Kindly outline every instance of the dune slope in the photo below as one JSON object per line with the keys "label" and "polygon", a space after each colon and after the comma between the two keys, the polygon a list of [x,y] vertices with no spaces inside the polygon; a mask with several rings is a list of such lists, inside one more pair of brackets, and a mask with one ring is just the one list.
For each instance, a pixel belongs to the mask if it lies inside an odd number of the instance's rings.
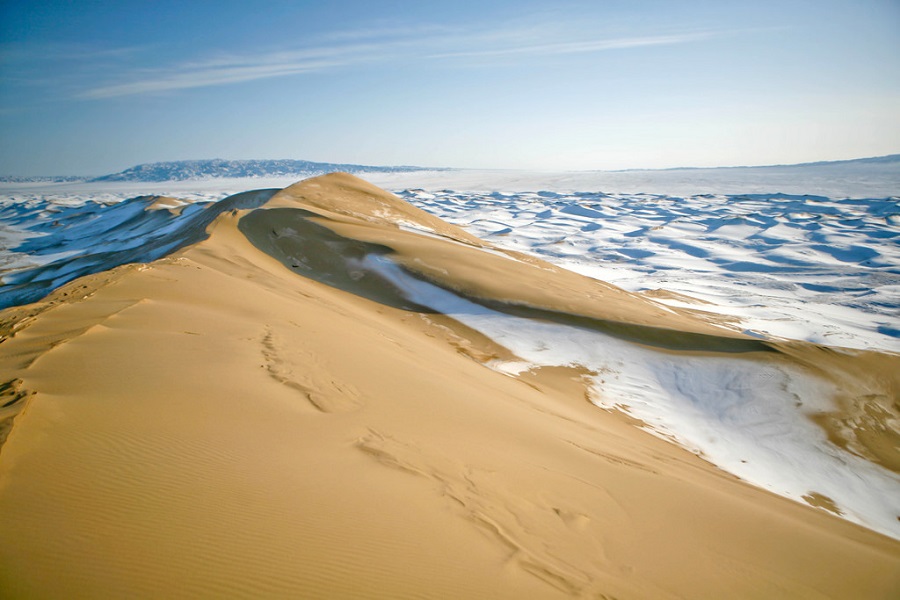
{"label": "dune slope", "polygon": [[[856,427],[851,408],[869,416],[896,403],[896,360],[889,355],[839,354],[801,344],[762,343],[522,255],[503,253],[351,176],[335,173],[286,188],[256,210],[232,207],[209,224],[209,237],[165,258],[76,279],[40,302],[0,312],[0,369],[5,416],[16,413],[0,456],[0,595],[11,598],[168,597],[445,598],[891,598],[900,593],[900,542],[832,515],[825,494],[806,506],[749,485],[672,443],[651,435],[623,412],[598,408],[590,383],[597,374],[577,363],[521,367],[523,357],[487,334],[494,315],[600,332],[624,343],[668,355],[786,364],[845,387],[845,409],[821,415],[836,439],[862,456],[870,446],[890,459],[890,428]],[[448,297],[459,314],[444,315]]]}

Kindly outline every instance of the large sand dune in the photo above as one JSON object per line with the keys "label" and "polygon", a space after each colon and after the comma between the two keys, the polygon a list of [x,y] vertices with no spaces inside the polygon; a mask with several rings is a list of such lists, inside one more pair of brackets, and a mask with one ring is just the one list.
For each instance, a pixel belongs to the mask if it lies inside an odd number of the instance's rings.
{"label": "large sand dune", "polygon": [[807,344],[758,340],[525,255],[500,251],[352,176],[334,173],[285,188],[255,210],[236,203],[209,223],[208,237],[149,264],[130,264],[75,280],[40,301],[0,312],[0,366],[5,442],[0,450],[0,596],[14,598],[274,597],[293,598],[894,598],[900,595],[900,546],[894,500],[872,487],[870,503],[809,488],[803,504],[755,487],[671,442],[650,434],[611,397],[597,398],[598,368],[568,360],[542,360],[549,350],[522,346],[516,329],[602,336],[623,362],[687,365],[676,385],[717,385],[710,373],[749,373],[732,392],[777,372],[776,389],[800,380],[813,382],[791,396],[806,403],[808,390],[830,390],[831,398],[806,419],[838,451],[861,462],[860,483],[897,482],[896,422],[900,359],[888,353],[839,351]]}

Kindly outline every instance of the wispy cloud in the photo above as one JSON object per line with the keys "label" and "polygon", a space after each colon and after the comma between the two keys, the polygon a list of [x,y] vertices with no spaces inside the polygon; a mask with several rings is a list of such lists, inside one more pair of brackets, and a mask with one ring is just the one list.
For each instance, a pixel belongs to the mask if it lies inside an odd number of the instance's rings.
{"label": "wispy cloud", "polygon": [[709,32],[699,32],[686,34],[620,38],[534,44],[530,44],[500,48],[480,49],[442,53],[431,55],[432,58],[471,57],[490,57],[526,55],[556,55],[589,53],[649,46],[672,45],[699,41],[717,35]]}
{"label": "wispy cloud", "polygon": [[153,53],[156,49],[151,45],[140,45],[111,47],[81,42],[22,42],[0,44],[0,92],[5,92],[9,100],[19,105],[11,108],[18,111],[38,103],[78,96],[85,88],[85,81],[95,81],[112,73],[126,74],[141,56]]}
{"label": "wispy cloud", "polygon": [[99,99],[153,93],[193,88],[223,85],[276,77],[283,77],[340,66],[341,63],[325,61],[307,61],[282,64],[263,64],[244,66],[227,66],[202,69],[191,69],[165,74],[152,74],[145,79],[125,83],[94,88],[79,94],[79,97],[87,99]]}
{"label": "wispy cloud", "polygon": [[286,77],[375,63],[386,64],[415,61],[489,58],[513,61],[526,57],[583,54],[642,47],[684,44],[705,40],[725,33],[709,31],[623,37],[590,37],[567,34],[564,28],[555,23],[541,26],[469,31],[440,26],[379,28],[331,33],[320,39],[321,44],[312,47],[243,54],[218,54],[162,68],[120,72],[116,81],[82,90],[76,97],[94,100],[240,83],[263,79]]}
{"label": "wispy cloud", "polygon": [[81,92],[77,96],[83,99],[100,99],[224,85],[270,78],[284,77],[338,68],[373,60],[381,46],[370,44],[335,44],[296,50],[279,50],[262,53],[241,54],[221,53],[201,59],[181,63],[170,68],[144,69],[129,73],[130,81],[100,86]]}

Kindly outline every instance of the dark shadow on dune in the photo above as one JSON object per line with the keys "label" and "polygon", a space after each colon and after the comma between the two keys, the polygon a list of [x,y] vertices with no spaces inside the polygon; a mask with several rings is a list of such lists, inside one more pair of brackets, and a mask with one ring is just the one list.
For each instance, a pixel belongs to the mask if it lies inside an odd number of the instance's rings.
{"label": "dark shadow on dune", "polygon": [[763,340],[726,337],[633,324],[538,308],[520,304],[487,299],[469,297],[467,299],[495,311],[522,318],[546,321],[564,325],[597,331],[618,339],[659,349],[672,351],[726,353],[730,354],[754,352],[776,352],[769,344]]}
{"label": "dark shadow on dune", "polygon": [[[311,221],[310,217],[322,217],[314,212],[298,209],[282,208],[255,211],[243,217],[238,224],[240,230],[254,246],[273,257],[297,274],[384,305],[403,310],[436,314],[434,309],[411,301],[403,290],[386,278],[365,259],[369,256],[388,256],[394,252],[392,248],[341,236],[325,226]],[[598,331],[619,339],[664,350],[727,353],[768,352],[774,351],[765,341],[701,334],[619,322],[525,305],[512,299],[499,300],[460,293],[438,280],[427,278],[398,264],[406,275],[442,289],[481,307],[511,316]]]}
{"label": "dark shadow on dune", "polygon": [[400,289],[374,269],[366,265],[365,258],[370,255],[381,256],[394,252],[389,247],[344,237],[323,226],[311,221],[308,217],[319,217],[316,213],[300,209],[278,208],[252,212],[239,220],[238,228],[254,246],[273,257],[297,274],[330,286],[391,307],[415,312],[434,313],[429,307],[410,301]]}
{"label": "dark shadow on dune", "polygon": [[89,209],[81,207],[61,211],[60,218],[52,222],[39,224],[31,229],[46,235],[27,240],[14,250],[34,255],[71,254],[47,264],[5,274],[0,289],[0,309],[35,302],[66,283],[79,277],[105,271],[124,264],[148,262],[162,258],[186,246],[207,238],[206,229],[219,215],[227,211],[258,208],[272,197],[279,189],[266,189],[240,193],[203,207],[185,209],[181,215],[173,215],[165,211],[145,210],[154,200],[150,197],[135,198],[112,206]]}

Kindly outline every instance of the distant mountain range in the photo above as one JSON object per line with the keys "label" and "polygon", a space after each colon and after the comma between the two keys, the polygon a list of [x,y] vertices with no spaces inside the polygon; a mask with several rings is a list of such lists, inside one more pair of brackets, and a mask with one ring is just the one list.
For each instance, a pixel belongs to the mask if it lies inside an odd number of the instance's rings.
{"label": "distant mountain range", "polygon": [[325,163],[300,160],[234,160],[212,159],[152,163],[139,165],[120,172],[92,179],[92,181],[135,181],[152,182],[192,180],[214,178],[294,177],[308,177],[336,171],[341,171],[355,174],[362,173],[407,172],[433,169],[411,166],[372,166],[338,163]]}
{"label": "distant mountain range", "polygon": [[684,171],[705,170],[778,169],[802,169],[824,167],[830,168],[834,167],[843,168],[848,167],[865,169],[874,167],[881,168],[888,166],[896,166],[900,169],[900,154],[892,154],[883,156],[844,160],[810,162],[806,163],[782,164],[751,166],[705,167],[677,167],[662,169],[642,169],[638,168],[621,170],[618,172],[637,171]]}
{"label": "distant mountain range", "polygon": [[329,163],[287,159],[279,160],[239,160],[207,159],[163,162],[140,164],[120,172],[97,177],[57,176],[0,176],[0,181],[12,183],[45,182],[75,182],[79,181],[102,182],[157,182],[233,178],[292,177],[300,179],[337,171],[347,172],[352,174],[450,170],[445,168],[406,166],[376,166],[341,163]]}
{"label": "distant mountain range", "polygon": [[[429,171],[454,171],[458,169],[411,166],[375,166],[340,163],[328,163],[299,160],[236,160],[210,159],[163,162],[142,164],[117,173],[96,177],[34,177],[0,176],[1,182],[63,182],[84,181],[107,182],[157,182],[233,178],[289,177],[301,179],[336,171],[341,171],[354,174]],[[878,157],[833,161],[824,161],[800,164],[736,167],[720,167],[716,169],[744,169],[831,168],[867,170],[873,168],[896,167],[900,170],[900,153]],[[681,167],[665,171],[690,170],[699,170],[691,167]],[[625,171],[653,171],[653,169],[629,169]]]}
{"label": "distant mountain range", "polygon": [[862,165],[893,165],[900,164],[900,154],[893,154],[884,156],[856,159],[832,161],[822,161],[789,165],[773,165],[771,166],[783,167],[792,166],[801,167],[824,166]]}

